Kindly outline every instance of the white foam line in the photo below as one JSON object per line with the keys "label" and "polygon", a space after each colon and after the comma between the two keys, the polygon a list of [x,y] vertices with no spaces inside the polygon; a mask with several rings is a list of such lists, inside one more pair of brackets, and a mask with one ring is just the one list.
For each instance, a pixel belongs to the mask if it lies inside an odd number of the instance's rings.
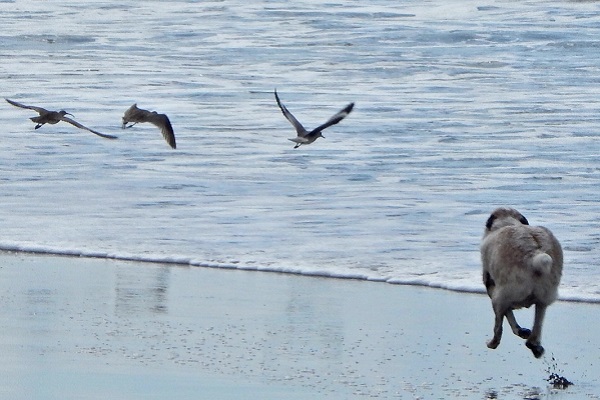
{"label": "white foam line", "polygon": [[[175,257],[171,256],[122,254],[80,249],[72,249],[35,245],[27,245],[19,243],[0,242],[0,251],[56,256],[107,259],[158,264],[167,264],[208,268],[230,269],[252,271],[277,273],[334,279],[343,279],[385,283],[397,285],[419,286],[465,293],[480,294],[485,294],[484,288],[448,284],[444,283],[428,282],[427,280],[411,278],[404,279],[400,278],[375,278],[364,274],[340,273],[325,270],[282,267],[262,266],[199,260],[187,257]],[[600,304],[600,299],[571,293],[561,295],[559,301]]]}

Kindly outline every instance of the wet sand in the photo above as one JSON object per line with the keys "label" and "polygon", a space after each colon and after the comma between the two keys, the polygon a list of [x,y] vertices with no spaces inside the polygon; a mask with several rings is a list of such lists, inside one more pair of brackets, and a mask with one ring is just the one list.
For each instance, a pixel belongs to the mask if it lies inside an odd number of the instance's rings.
{"label": "wet sand", "polygon": [[[491,334],[493,319],[489,301],[485,295],[458,293],[435,289],[359,281],[328,279],[270,273],[161,265],[97,259],[0,253],[0,319],[2,326],[0,333],[0,398],[21,399],[292,399],[443,399],[456,398],[479,399],[563,399],[600,398],[599,305],[559,302],[549,308],[542,340],[547,352],[543,359],[535,359],[522,342],[507,329],[499,349],[489,350],[484,344]],[[553,389],[546,380],[554,372],[575,383],[565,390]],[[518,311],[517,318],[526,327],[532,322],[532,310]]]}

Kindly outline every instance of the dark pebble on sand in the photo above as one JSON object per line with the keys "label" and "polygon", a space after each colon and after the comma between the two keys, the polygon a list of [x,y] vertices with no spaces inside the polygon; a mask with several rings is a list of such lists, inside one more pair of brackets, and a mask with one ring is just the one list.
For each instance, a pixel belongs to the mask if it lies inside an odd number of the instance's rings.
{"label": "dark pebble on sand", "polygon": [[555,389],[565,389],[572,385],[574,384],[566,378],[558,375],[559,374],[553,373],[552,373],[547,380]]}

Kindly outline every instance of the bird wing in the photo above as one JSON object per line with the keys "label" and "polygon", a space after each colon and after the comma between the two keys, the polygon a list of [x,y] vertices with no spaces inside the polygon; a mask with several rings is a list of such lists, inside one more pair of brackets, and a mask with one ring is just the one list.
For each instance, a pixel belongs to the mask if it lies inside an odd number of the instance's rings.
{"label": "bird wing", "polygon": [[104,134],[97,131],[91,129],[85,126],[70,118],[62,116],[61,120],[68,123],[69,123],[78,128],[86,130],[91,132],[99,136],[110,139],[117,139],[117,137],[112,135]]}
{"label": "bird wing", "polygon": [[315,132],[319,132],[325,129],[330,126],[334,125],[338,123],[346,117],[352,110],[354,106],[354,103],[349,103],[345,108],[341,110],[329,119],[328,121],[314,129],[307,135],[309,135]]}
{"label": "bird wing", "polygon": [[146,121],[144,122],[149,122],[154,125],[160,128],[162,135],[171,148],[176,149],[176,142],[174,132],[172,126],[168,117],[164,114],[159,114],[155,112],[149,112],[146,116]]}
{"label": "bird wing", "polygon": [[294,127],[299,137],[304,137],[308,133],[301,123],[297,120],[289,110],[282,104],[280,100],[276,90],[274,92],[277,103],[282,112],[285,117]]}
{"label": "bird wing", "polygon": [[18,107],[26,109],[30,109],[35,111],[39,113],[40,114],[45,114],[49,113],[49,111],[43,108],[35,106],[30,106],[19,103],[11,100],[7,98],[5,98],[6,101],[12,105]]}

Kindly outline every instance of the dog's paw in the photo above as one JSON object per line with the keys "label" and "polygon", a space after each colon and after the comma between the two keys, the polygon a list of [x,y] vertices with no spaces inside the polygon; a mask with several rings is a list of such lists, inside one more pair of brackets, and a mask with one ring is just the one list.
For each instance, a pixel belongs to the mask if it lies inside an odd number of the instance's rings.
{"label": "dog's paw", "polygon": [[487,347],[491,349],[496,349],[498,346],[500,342],[497,340],[493,339],[487,342]]}
{"label": "dog's paw", "polygon": [[538,358],[542,357],[542,354],[543,356],[545,350],[544,349],[540,344],[536,344],[528,342],[526,342],[526,346],[530,349],[535,357]]}
{"label": "dog's paw", "polygon": [[526,328],[519,328],[518,332],[518,336],[524,339],[528,339],[529,338],[531,334],[531,330]]}

